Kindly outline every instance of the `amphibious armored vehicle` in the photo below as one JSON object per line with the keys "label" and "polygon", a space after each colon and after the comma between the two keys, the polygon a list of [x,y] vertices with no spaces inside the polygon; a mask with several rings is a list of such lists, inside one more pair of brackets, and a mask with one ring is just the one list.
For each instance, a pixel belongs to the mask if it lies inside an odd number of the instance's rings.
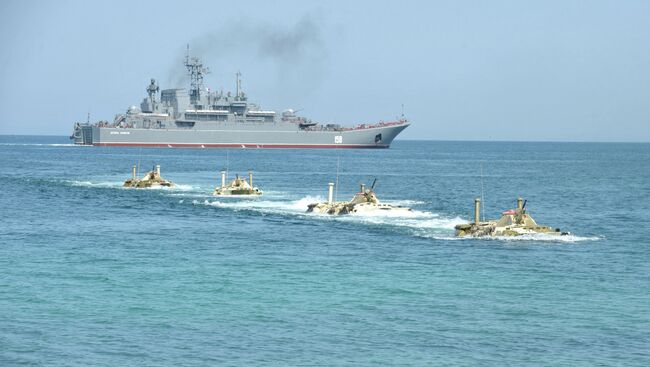
{"label": "amphibious armored vehicle", "polygon": [[141,188],[164,187],[173,187],[174,183],[161,177],[160,172],[160,165],[156,165],[151,171],[147,172],[142,179],[137,179],[137,167],[135,164],[132,169],[132,178],[128,179],[124,182],[123,187],[134,188]]}
{"label": "amphibious armored vehicle", "polygon": [[517,208],[509,210],[503,212],[500,220],[480,221],[480,200],[478,197],[475,201],[475,219],[473,223],[461,224],[455,226],[456,236],[461,237],[469,236],[474,237],[501,236],[517,236],[538,234],[559,235],[568,235],[570,232],[564,232],[557,228],[539,225],[527,212],[525,208],[527,202],[520,198],[517,199]]}
{"label": "amphibious armored vehicle", "polygon": [[230,184],[226,185],[226,171],[221,171],[221,187],[216,187],[213,193],[214,196],[231,195],[261,195],[264,193],[258,188],[253,186],[253,172],[249,170],[249,178],[248,183],[245,179],[241,178],[237,174],[234,180],[230,182]]}
{"label": "amphibious armored vehicle", "polygon": [[406,212],[412,211],[410,208],[386,204],[379,201],[374,191],[376,178],[370,189],[366,189],[365,184],[360,184],[360,191],[348,202],[334,202],[333,197],[334,183],[328,183],[328,201],[310,204],[308,206],[307,212],[312,212],[335,215],[341,215],[359,213],[375,212],[379,211]]}

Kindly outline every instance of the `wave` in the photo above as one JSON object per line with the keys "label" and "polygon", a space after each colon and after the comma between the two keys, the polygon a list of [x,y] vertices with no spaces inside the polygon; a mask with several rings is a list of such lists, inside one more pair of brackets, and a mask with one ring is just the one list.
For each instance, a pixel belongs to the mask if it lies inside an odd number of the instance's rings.
{"label": "wave", "polygon": [[[192,202],[196,205],[204,205],[232,209],[236,211],[241,210],[250,210],[267,213],[292,214],[306,214],[307,205],[316,202],[324,200],[320,197],[314,197],[308,196],[295,201],[265,200],[257,196],[251,200],[240,200],[244,196],[231,197],[221,197],[211,200],[206,200],[202,203],[196,201]],[[240,199],[238,200],[231,200],[233,199]]]}
{"label": "wave", "polygon": [[[184,203],[186,199],[192,199],[192,205],[201,205],[239,211],[250,211],[267,214],[293,215],[320,220],[331,220],[360,225],[380,227],[402,228],[413,236],[438,240],[473,240],[511,242],[571,243],[600,240],[600,237],[590,236],[580,236],[572,234],[562,236],[539,234],[512,237],[508,236],[482,237],[466,237],[460,238],[454,236],[454,227],[459,224],[467,223],[467,220],[457,216],[447,216],[423,210],[401,211],[383,211],[356,213],[339,216],[335,216],[319,213],[307,213],[308,204],[326,201],[322,196],[306,196],[296,200],[287,200],[283,192],[270,192],[260,196],[239,195],[218,197],[212,196],[212,187],[207,188],[200,186],[178,184],[174,187],[163,187],[147,188],[147,190],[160,190],[168,192],[167,195],[181,199],[178,203]],[[125,189],[121,181],[67,181],[74,186]],[[385,201],[393,205],[410,206],[425,203],[421,201],[405,200],[399,201]]]}
{"label": "wave", "polygon": [[431,234],[453,233],[454,226],[465,221],[459,217],[445,217],[438,214],[425,211],[415,210],[407,212],[399,212],[383,211],[359,213],[337,216],[319,213],[307,213],[307,205],[325,200],[319,196],[307,196],[296,200],[291,201],[271,200],[240,200],[234,201],[221,198],[211,200],[209,199],[202,201],[194,200],[192,205],[202,205],[230,209],[236,211],[248,210],[263,213],[289,215],[297,215],[319,220],[331,220],[370,226],[391,227],[404,228],[415,232],[427,231]]}
{"label": "wave", "polygon": [[494,238],[503,241],[507,242],[526,241],[556,242],[571,243],[589,241],[596,241],[602,238],[594,236],[588,237],[580,236],[571,234],[562,236],[552,235],[540,233],[541,234],[528,235],[513,237],[498,236]]}
{"label": "wave", "polygon": [[[496,241],[510,243],[516,243],[523,242],[528,243],[532,242],[555,243],[573,243],[589,241],[597,241],[602,239],[601,237],[593,236],[580,236],[572,234],[562,236],[540,233],[538,234],[533,234],[518,236],[470,237],[472,236],[464,237],[456,237],[452,235],[448,236],[431,234],[431,235],[424,234],[420,237],[430,238],[440,240],[457,240],[464,241],[468,240],[491,241]],[[464,224],[467,221],[463,221]]]}
{"label": "wave", "polygon": [[[123,187],[123,182],[115,181],[109,181],[97,182],[85,181],[71,180],[73,181],[66,181],[73,186],[89,187],[100,188],[108,188],[131,189],[129,188]],[[196,190],[195,186],[179,184],[175,184],[175,187],[162,187],[162,186],[147,188],[142,188],[138,190],[144,189],[149,190],[166,190],[173,191],[190,192]]]}
{"label": "wave", "polygon": [[397,212],[384,211],[360,213],[355,213],[339,216],[335,216],[319,213],[306,213],[308,204],[325,201],[321,196],[307,196],[300,199],[291,201],[269,200],[226,200],[222,198],[208,199],[202,201],[194,200],[192,205],[202,205],[239,211],[251,211],[269,214],[296,215],[318,220],[328,220],[368,226],[400,228],[417,237],[439,240],[457,240],[464,241],[469,240],[496,241],[509,243],[530,242],[557,243],[571,243],[600,240],[600,237],[592,236],[580,236],[572,234],[560,236],[545,234],[538,234],[513,237],[507,236],[485,237],[478,238],[474,237],[454,237],[454,226],[468,221],[458,216],[453,217],[421,210],[415,210],[408,212]]}
{"label": "wave", "polygon": [[185,199],[194,198],[205,198],[212,195],[208,192],[204,190],[198,190],[194,185],[192,190],[181,190],[181,192],[171,192],[167,193],[168,196],[173,197],[177,197]]}
{"label": "wave", "polygon": [[73,186],[87,187],[104,188],[123,188],[123,183],[121,182],[115,182],[107,181],[101,182],[81,181],[74,180],[70,181],[66,181]]}
{"label": "wave", "polygon": [[380,202],[396,206],[403,206],[408,207],[425,204],[427,203],[425,201],[411,200],[383,200]]}

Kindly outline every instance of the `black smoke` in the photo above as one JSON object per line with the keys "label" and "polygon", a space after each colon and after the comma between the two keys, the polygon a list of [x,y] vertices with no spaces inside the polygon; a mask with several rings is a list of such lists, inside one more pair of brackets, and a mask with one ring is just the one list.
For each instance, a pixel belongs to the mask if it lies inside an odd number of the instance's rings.
{"label": "black smoke", "polygon": [[[239,66],[235,64],[238,57],[272,63],[277,74],[277,80],[281,80],[298,92],[306,92],[319,84],[325,71],[327,56],[327,49],[323,36],[323,26],[321,21],[312,15],[306,15],[293,22],[277,23],[255,23],[248,19],[224,22],[218,29],[201,35],[189,41],[190,54],[201,58],[205,66],[215,65],[214,60],[219,60],[220,64],[227,64],[235,71]],[[186,51],[184,46],[169,76],[170,85],[176,87],[185,87],[188,82],[186,71],[180,61],[184,59]]]}

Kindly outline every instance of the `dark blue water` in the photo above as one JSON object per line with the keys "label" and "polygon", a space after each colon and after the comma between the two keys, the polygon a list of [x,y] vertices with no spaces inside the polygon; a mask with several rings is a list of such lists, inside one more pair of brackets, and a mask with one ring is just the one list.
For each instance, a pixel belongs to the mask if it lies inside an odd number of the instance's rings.
{"label": "dark blue water", "polygon": [[[390,150],[201,150],[73,147],[62,137],[4,137],[0,137],[0,365],[95,366],[320,365],[479,365],[648,366],[650,360],[650,144],[494,143],[396,141]],[[481,195],[481,181],[487,218],[513,207],[519,194],[528,200],[527,208],[538,222],[571,231],[573,235],[562,239],[486,240],[453,238],[453,225],[470,219],[474,197]],[[350,198],[361,182],[378,178],[377,193],[381,200],[410,206],[417,211],[405,217],[377,216],[334,218],[303,213],[308,203],[326,197],[327,182],[335,180],[339,160],[339,201]],[[225,164],[232,174],[255,170],[255,181],[266,193],[259,199],[222,199],[210,195]],[[130,190],[119,187],[137,161],[145,168],[161,163],[163,176],[180,185],[170,190]]]}

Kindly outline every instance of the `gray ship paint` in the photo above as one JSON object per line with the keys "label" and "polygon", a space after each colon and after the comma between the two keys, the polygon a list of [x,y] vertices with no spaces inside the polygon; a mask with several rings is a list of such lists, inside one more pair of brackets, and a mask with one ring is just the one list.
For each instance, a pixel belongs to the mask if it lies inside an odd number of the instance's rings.
{"label": "gray ship paint", "polygon": [[88,121],[84,124],[76,122],[72,137],[74,144],[102,146],[194,147],[205,148],[388,148],[395,137],[410,124],[406,119],[369,125],[365,124],[347,128],[337,124],[323,125],[297,115],[295,111],[290,109],[283,111],[279,117],[275,111],[261,109],[259,105],[250,102],[241,87],[240,73],[237,73],[236,93],[211,91],[203,86],[203,78],[209,71],[198,58],[189,56],[189,48],[184,62],[190,78],[190,89],[169,89],[161,91],[153,78],[146,90],[148,95],[138,107],[132,106],[123,114],[118,114],[112,123],[105,121],[92,124]]}

